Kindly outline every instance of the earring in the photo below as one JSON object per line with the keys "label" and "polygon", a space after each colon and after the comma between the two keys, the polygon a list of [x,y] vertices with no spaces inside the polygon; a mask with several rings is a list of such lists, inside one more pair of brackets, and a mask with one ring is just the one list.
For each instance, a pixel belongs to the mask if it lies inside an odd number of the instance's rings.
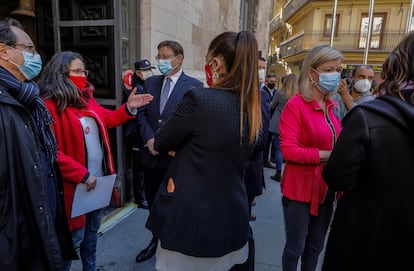
{"label": "earring", "polygon": [[216,70],[213,72],[212,78],[213,82],[215,82],[219,79],[219,75]]}
{"label": "earring", "polygon": [[309,79],[312,85],[316,85],[316,83],[312,77],[309,78]]}

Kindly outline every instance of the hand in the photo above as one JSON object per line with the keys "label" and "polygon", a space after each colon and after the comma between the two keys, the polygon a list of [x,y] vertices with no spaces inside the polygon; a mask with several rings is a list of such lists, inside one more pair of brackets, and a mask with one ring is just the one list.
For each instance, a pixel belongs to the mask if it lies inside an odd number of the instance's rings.
{"label": "hand", "polygon": [[348,86],[346,80],[347,79],[341,79],[338,89],[338,93],[342,96],[345,95],[349,95],[349,91]]}
{"label": "hand", "polygon": [[85,183],[87,186],[87,191],[90,191],[94,189],[96,185],[96,178],[97,180],[96,176],[92,175],[91,174]]}
{"label": "hand", "polygon": [[174,151],[170,151],[169,150],[168,155],[174,157],[176,152]]}
{"label": "hand", "polygon": [[353,99],[349,91],[348,86],[346,82],[346,79],[342,79],[338,88],[338,93],[339,93],[344,104],[347,110],[349,110],[352,108],[353,104]]}
{"label": "hand", "polygon": [[153,100],[153,96],[150,94],[136,94],[137,90],[137,88],[134,88],[128,97],[127,104],[128,109],[131,111],[136,108],[138,108],[148,104]]}
{"label": "hand", "polygon": [[154,154],[154,156],[159,154],[159,152],[154,149],[154,138],[151,138],[147,140],[147,147],[149,151],[153,156]]}
{"label": "hand", "polygon": [[327,161],[328,160],[330,156],[332,151],[324,150],[319,150],[320,161],[323,162]]}

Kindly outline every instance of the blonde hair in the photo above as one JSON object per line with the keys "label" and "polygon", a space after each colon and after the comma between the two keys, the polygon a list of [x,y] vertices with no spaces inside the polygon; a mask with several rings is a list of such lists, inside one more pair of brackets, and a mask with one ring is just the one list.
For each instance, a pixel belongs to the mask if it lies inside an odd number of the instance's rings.
{"label": "blonde hair", "polygon": [[292,73],[290,74],[284,75],[281,80],[282,81],[282,85],[281,92],[284,97],[288,100],[298,92],[298,82],[296,74]]}
{"label": "blonde hair", "polygon": [[[309,101],[314,99],[312,90],[313,86],[308,74],[310,69],[315,69],[319,66],[327,62],[340,59],[339,60],[343,61],[343,57],[341,53],[337,50],[328,45],[318,45],[311,50],[307,55],[303,62],[300,74],[298,83],[301,94],[304,99]],[[326,97],[327,99],[331,98],[335,95],[335,91],[329,93]]]}

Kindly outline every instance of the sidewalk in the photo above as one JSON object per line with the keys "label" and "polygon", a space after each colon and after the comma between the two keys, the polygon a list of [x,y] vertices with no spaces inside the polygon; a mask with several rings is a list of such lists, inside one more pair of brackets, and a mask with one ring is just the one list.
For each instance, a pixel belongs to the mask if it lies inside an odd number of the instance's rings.
{"label": "sidewalk", "polygon": [[[151,234],[144,226],[147,218],[148,210],[139,209],[133,204],[129,204],[123,208],[117,209],[105,217],[100,229],[100,236],[98,240],[97,255],[97,270],[102,271],[156,271],[155,266],[155,257],[143,263],[136,263],[135,258],[139,251],[146,247],[151,239]],[[281,205],[281,197],[279,183],[272,180],[270,176],[274,173],[273,169],[265,168],[266,189],[261,196],[257,197],[255,206],[252,211],[257,217],[256,221],[250,222],[252,226],[255,240],[256,255],[255,264],[255,271],[281,271],[281,257],[284,244],[284,236],[283,221]],[[80,260],[73,262],[71,271],[82,271]]]}

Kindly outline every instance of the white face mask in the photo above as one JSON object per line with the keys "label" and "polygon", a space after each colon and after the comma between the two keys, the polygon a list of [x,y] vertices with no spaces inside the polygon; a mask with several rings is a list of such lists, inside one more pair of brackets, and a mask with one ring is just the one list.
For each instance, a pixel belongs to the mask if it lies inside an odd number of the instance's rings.
{"label": "white face mask", "polygon": [[263,69],[259,69],[258,72],[259,80],[265,81],[265,70]]}
{"label": "white face mask", "polygon": [[149,77],[153,75],[153,74],[151,70],[143,70],[145,71],[141,71],[143,81],[144,80],[145,80]]}
{"label": "white face mask", "polygon": [[365,79],[357,81],[354,84],[354,89],[359,93],[364,93],[368,92],[371,88],[371,83],[368,79]]}

